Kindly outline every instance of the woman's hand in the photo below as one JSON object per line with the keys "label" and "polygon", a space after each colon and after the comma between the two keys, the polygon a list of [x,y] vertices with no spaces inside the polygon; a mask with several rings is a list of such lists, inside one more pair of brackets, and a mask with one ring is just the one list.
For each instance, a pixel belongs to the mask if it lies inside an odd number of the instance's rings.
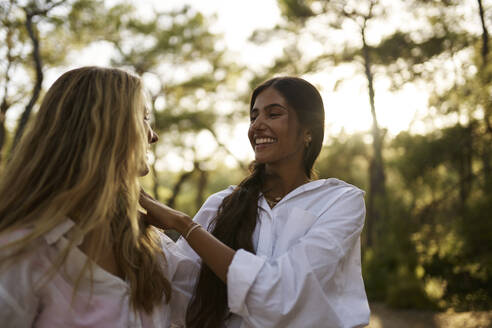
{"label": "woman's hand", "polygon": [[142,189],[141,188],[139,204],[148,212],[146,214],[142,213],[142,217],[150,224],[162,229],[172,229],[177,231],[181,234],[183,234],[192,222],[189,216],[179,211],[173,209],[157,201]]}
{"label": "woman's hand", "polygon": [[165,205],[160,203],[141,189],[140,198],[140,203],[143,208],[147,210],[147,214],[142,214],[143,218],[150,224],[163,229],[174,229],[184,236],[188,243],[202,259],[223,282],[226,282],[228,268],[234,256],[235,251],[217,239],[205,230],[201,228],[189,230],[192,225],[192,221],[190,217],[183,213],[175,210]]}

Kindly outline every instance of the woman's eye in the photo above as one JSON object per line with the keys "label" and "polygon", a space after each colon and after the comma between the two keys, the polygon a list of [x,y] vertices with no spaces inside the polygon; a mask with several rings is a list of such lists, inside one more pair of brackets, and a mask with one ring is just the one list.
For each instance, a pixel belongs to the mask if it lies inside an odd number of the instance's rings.
{"label": "woman's eye", "polygon": [[250,121],[253,122],[256,118],[256,116],[250,116]]}
{"label": "woman's eye", "polygon": [[277,117],[281,115],[280,113],[270,113],[270,117]]}

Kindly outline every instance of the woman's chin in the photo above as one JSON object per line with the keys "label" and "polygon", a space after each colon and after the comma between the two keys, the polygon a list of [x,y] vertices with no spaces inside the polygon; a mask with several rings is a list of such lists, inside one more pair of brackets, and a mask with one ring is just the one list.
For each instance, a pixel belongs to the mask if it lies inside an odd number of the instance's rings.
{"label": "woman's chin", "polygon": [[140,172],[139,176],[141,177],[146,176],[150,171],[150,169],[148,165],[149,164],[145,164],[140,171]]}
{"label": "woman's chin", "polygon": [[271,154],[267,154],[264,152],[256,152],[255,155],[255,162],[261,164],[266,164],[270,163],[275,160],[274,156],[271,156]]}
{"label": "woman's chin", "polygon": [[255,162],[258,164],[266,164],[267,162],[264,158],[257,156],[255,158]]}

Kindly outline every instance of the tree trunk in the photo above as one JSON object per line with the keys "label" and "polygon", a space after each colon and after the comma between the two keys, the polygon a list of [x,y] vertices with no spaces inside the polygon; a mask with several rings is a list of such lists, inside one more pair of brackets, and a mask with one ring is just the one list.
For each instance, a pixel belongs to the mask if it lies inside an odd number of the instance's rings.
{"label": "tree trunk", "polygon": [[191,177],[195,170],[195,169],[189,172],[185,172],[181,174],[173,188],[172,194],[170,198],[168,199],[166,203],[169,207],[174,208],[177,197],[179,194],[184,183]]}
{"label": "tree trunk", "polygon": [[[13,44],[12,39],[12,26],[8,22],[5,42],[7,46],[7,51],[6,55],[7,61],[7,66],[5,72],[5,81],[3,93],[3,97],[2,101],[0,105],[0,163],[2,159],[2,151],[5,144],[7,131],[5,125],[6,114],[10,106],[8,98],[10,79],[10,70],[12,67],[13,60],[12,53]],[[8,16],[11,8],[10,5],[7,10],[6,17]]]}
{"label": "tree trunk", "polygon": [[212,128],[208,128],[208,130],[212,135],[215,139],[215,140],[219,147],[225,150],[229,155],[235,159],[237,163],[243,171],[248,172],[248,165],[247,165],[235,156],[229,149],[226,145],[221,142],[215,132]]}
{"label": "tree trunk", "polygon": [[14,138],[11,149],[11,153],[12,153],[20,139],[23,133],[28,121],[33,108],[40,94],[41,89],[43,80],[42,63],[40,52],[39,40],[37,34],[33,25],[33,14],[26,11],[26,20],[25,25],[27,30],[33,46],[33,50],[32,54],[35,67],[36,75],[36,81],[31,98],[29,102],[26,106],[21,116]]}
{"label": "tree trunk", "polygon": [[201,207],[203,205],[204,199],[205,190],[207,185],[208,179],[208,172],[199,168],[198,169],[199,173],[199,177],[197,185],[197,193],[195,203],[196,210],[198,211]]}
{"label": "tree trunk", "polygon": [[474,129],[473,124],[468,124],[468,127],[463,127],[461,132],[463,135],[462,140],[463,144],[459,146],[462,150],[460,156],[457,161],[460,180],[459,182],[460,206],[460,210],[463,216],[466,208],[466,203],[469,197],[474,176],[472,170],[473,152],[473,141]]}
{"label": "tree trunk", "polygon": [[2,103],[0,106],[1,110],[0,108],[0,162],[1,162],[3,157],[2,154],[2,150],[4,146],[6,138],[6,134],[5,119],[6,115],[5,114],[4,108],[8,108],[9,107],[5,106],[7,104],[3,102]]}
{"label": "tree trunk", "polygon": [[9,61],[8,66],[6,72],[6,80],[4,90],[4,96],[0,105],[0,163],[2,159],[3,158],[2,153],[3,148],[5,144],[7,131],[6,130],[5,123],[7,110],[9,109],[10,105],[7,98],[8,91],[9,75],[10,62]]}
{"label": "tree trunk", "polygon": [[[492,178],[491,151],[489,147],[492,142],[492,124],[491,120],[492,112],[492,104],[489,100],[484,104],[484,121],[487,132],[484,137],[482,151],[482,161],[485,184],[485,190],[490,193],[492,190]],[[485,88],[491,81],[491,76],[487,69],[489,52],[489,35],[485,20],[485,15],[482,0],[477,0],[478,2],[479,12],[482,29],[482,47],[481,51],[482,63],[482,68],[479,74]]]}
{"label": "tree trunk", "polygon": [[482,52],[483,66],[485,67],[487,63],[487,59],[489,50],[489,34],[486,26],[485,19],[485,15],[482,3],[482,0],[476,0],[478,1],[479,9],[479,13],[481,21],[482,31]]}
{"label": "tree trunk", "polygon": [[371,71],[371,61],[368,46],[366,42],[365,29],[365,25],[361,30],[363,46],[363,54],[365,73],[368,84],[368,91],[372,118],[373,120],[372,128],[373,146],[373,154],[369,168],[369,182],[368,205],[366,232],[366,240],[367,246],[371,246],[377,237],[378,226],[381,219],[381,206],[384,206],[384,200],[386,195],[385,184],[385,176],[382,152],[382,145],[383,137],[380,129],[378,125],[377,117],[375,107],[375,94],[373,82],[373,75]]}

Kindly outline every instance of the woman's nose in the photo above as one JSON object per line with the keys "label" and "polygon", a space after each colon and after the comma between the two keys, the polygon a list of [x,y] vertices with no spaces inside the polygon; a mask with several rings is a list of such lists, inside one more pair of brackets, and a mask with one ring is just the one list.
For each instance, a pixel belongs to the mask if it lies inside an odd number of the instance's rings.
{"label": "woman's nose", "polygon": [[254,120],[255,121],[252,121],[250,125],[251,129],[260,129],[264,126],[264,122],[262,117],[260,116],[262,115],[258,115]]}
{"label": "woman's nose", "polygon": [[151,129],[149,132],[149,143],[152,144],[158,141],[159,139],[158,135]]}

